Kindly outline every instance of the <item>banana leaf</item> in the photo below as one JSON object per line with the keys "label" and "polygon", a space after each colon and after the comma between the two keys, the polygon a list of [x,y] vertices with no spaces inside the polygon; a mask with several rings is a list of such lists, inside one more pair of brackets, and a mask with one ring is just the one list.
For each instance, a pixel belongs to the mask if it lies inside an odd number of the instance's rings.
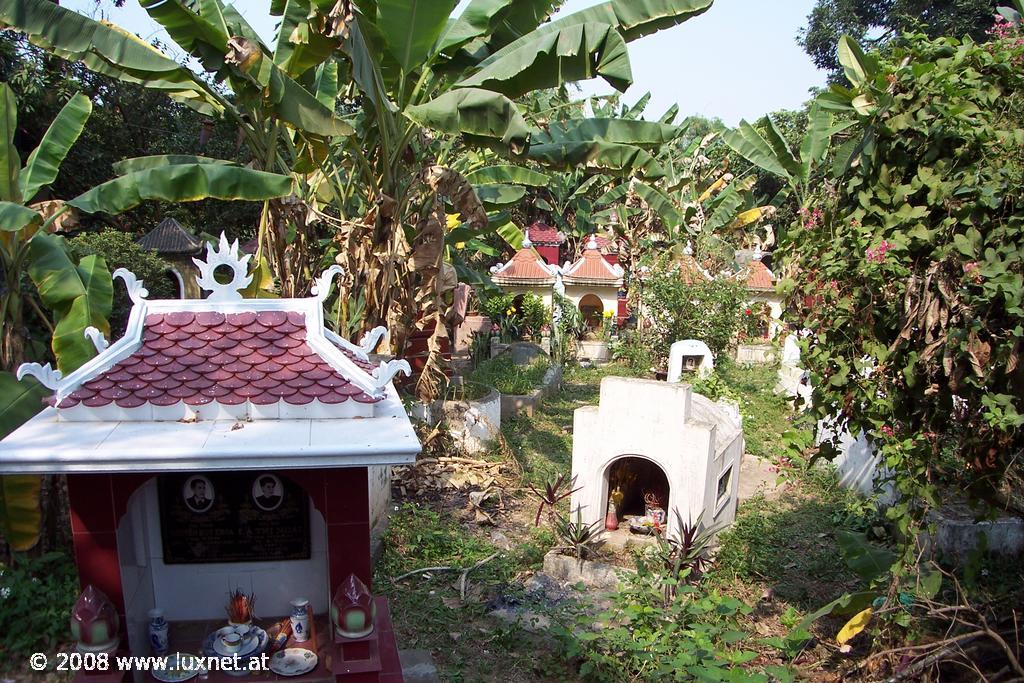
{"label": "banana leaf", "polygon": [[326,107],[333,108],[339,94],[339,75],[338,62],[330,60],[323,63],[317,68],[314,85],[314,94],[317,100]]}
{"label": "banana leaf", "polygon": [[501,93],[514,98],[536,90],[560,86],[568,82],[600,77],[622,92],[633,82],[626,44],[621,35],[609,24],[588,23],[567,26],[557,32],[533,33],[499,51],[480,64],[481,68],[472,75],[456,83],[455,88],[481,88]]}
{"label": "banana leaf", "polygon": [[45,49],[51,49],[65,58],[78,61],[88,54],[99,56],[112,65],[131,73],[168,79],[182,76],[184,81],[194,82],[189,72],[172,59],[147,43],[112,24],[99,22],[47,0],[6,0],[0,4],[0,24],[25,32],[33,43]]}
{"label": "banana leaf", "polygon": [[489,208],[496,208],[510,206],[516,204],[525,196],[526,190],[521,186],[501,184],[489,184],[473,188],[482,203]]}
{"label": "banana leaf", "polygon": [[[36,475],[12,475],[0,477],[0,533],[13,550],[22,552],[31,549],[38,541],[41,522],[41,513],[39,502],[41,479]],[[42,401],[48,392],[31,377],[20,382],[9,372],[0,372],[0,439],[4,438],[41,410],[43,406]]]}
{"label": "banana leaf", "polygon": [[176,43],[190,54],[198,58],[206,70],[212,72],[220,70],[223,66],[229,36],[222,16],[216,21],[212,21],[189,8],[182,0],[140,0],[140,4],[167,32]]}
{"label": "banana leaf", "polygon": [[832,114],[816,101],[812,104],[808,115],[809,125],[801,146],[800,155],[802,178],[805,182],[809,180],[813,168],[823,161],[829,149],[833,136],[846,130],[856,124],[855,120],[845,121],[833,126]]}
{"label": "banana leaf", "polygon": [[71,97],[51,123],[39,144],[29,157],[27,162],[18,179],[22,196],[26,202],[30,202],[40,189],[54,182],[58,174],[60,165],[83,130],[92,110],[92,102],[84,95],[78,93]]}
{"label": "banana leaf", "polygon": [[548,175],[519,166],[507,165],[495,165],[478,169],[464,175],[466,180],[475,185],[499,184],[503,183],[515,185],[524,185],[538,187],[545,187],[552,179]]}
{"label": "banana leaf", "polygon": [[[438,41],[437,52],[450,52],[461,47],[473,39],[491,35],[506,17],[522,14],[521,6],[529,3],[522,0],[471,0],[458,18],[448,23]],[[551,1],[547,0],[539,4],[547,5],[550,9]]]}
{"label": "banana leaf", "polygon": [[[274,54],[274,62],[291,76],[298,77],[325,61],[338,45],[338,40],[324,35],[312,24],[323,19],[311,6],[309,0],[287,0],[278,32],[278,37]],[[333,107],[333,100],[329,106]]]}
{"label": "banana leaf", "polygon": [[596,22],[611,25],[621,34],[626,41],[631,41],[663,29],[680,24],[707,11],[713,5],[713,0],[610,0],[539,26],[531,33],[510,44],[510,46],[527,39],[533,34],[558,31],[567,26]]}
{"label": "banana leaf", "polygon": [[108,318],[111,312],[113,293],[111,276],[102,257],[95,255],[84,257],[78,265],[70,259],[68,248],[63,238],[45,233],[37,233],[29,244],[29,275],[35,285],[44,304],[53,312],[56,323],[52,345],[59,369],[66,375],[75,370],[95,355],[95,347],[84,335],[85,328],[92,326],[109,336]]}
{"label": "banana leaf", "polygon": [[724,132],[722,138],[730,148],[751,163],[768,172],[778,176],[788,181],[792,181],[793,177],[786,165],[777,155],[771,144],[761,136],[759,132],[750,124],[744,120],[740,122],[739,129],[731,129]]}
{"label": "banana leaf", "polygon": [[34,223],[42,223],[42,217],[39,213],[20,204],[4,201],[0,201],[0,231],[5,231],[12,232],[20,230]]}
{"label": "banana leaf", "polygon": [[681,135],[686,129],[657,122],[616,118],[590,118],[552,122],[545,131],[540,131],[534,134],[532,141],[537,144],[559,143],[569,141],[578,141],[583,142],[597,140],[643,147],[657,148],[672,141]]}
{"label": "banana leaf", "polygon": [[0,200],[7,202],[20,203],[21,198],[18,180],[21,166],[20,158],[14,143],[14,138],[17,128],[17,103],[13,92],[6,83],[0,83]]}
{"label": "banana leaf", "polygon": [[636,175],[655,180],[665,175],[664,169],[648,151],[632,145],[615,143],[600,140],[589,141],[568,141],[543,144],[532,144],[527,153],[527,158],[549,167],[565,170],[585,169],[592,172],[604,172],[621,176],[631,176]]}
{"label": "banana leaf", "polygon": [[473,88],[460,88],[443,94],[436,98],[423,104],[408,107],[403,111],[407,117],[421,125],[454,135],[462,134],[499,140],[515,152],[524,150],[529,142],[530,131],[522,115],[511,100],[504,96],[490,91]]}
{"label": "banana leaf", "polygon": [[380,33],[389,52],[407,73],[412,72],[424,62],[432,51],[456,4],[455,0],[377,0],[374,22]]}
{"label": "banana leaf", "polygon": [[87,213],[103,212],[115,215],[132,208],[147,200],[158,200],[172,202],[186,202],[212,198],[226,200],[239,200],[260,201],[288,195],[292,192],[293,185],[291,177],[241,167],[206,163],[191,163],[150,168],[126,174],[90,189],[67,203]]}
{"label": "banana leaf", "polygon": [[682,214],[667,195],[657,188],[640,181],[635,181],[632,188],[660,218],[665,228],[671,232],[675,232],[684,220]]}
{"label": "banana leaf", "polygon": [[116,162],[112,166],[115,175],[122,175],[154,168],[169,166],[189,164],[213,164],[229,166],[239,166],[236,162],[208,157],[194,155],[174,154],[167,155],[153,155],[126,159]]}
{"label": "banana leaf", "polygon": [[149,44],[113,24],[99,22],[47,0],[3,0],[0,4],[0,26],[8,27],[24,33],[32,43],[70,61],[82,61],[90,70],[129,82],[138,83],[172,92],[177,91],[177,97],[205,102],[208,107],[218,107],[217,99],[207,96],[191,72]]}

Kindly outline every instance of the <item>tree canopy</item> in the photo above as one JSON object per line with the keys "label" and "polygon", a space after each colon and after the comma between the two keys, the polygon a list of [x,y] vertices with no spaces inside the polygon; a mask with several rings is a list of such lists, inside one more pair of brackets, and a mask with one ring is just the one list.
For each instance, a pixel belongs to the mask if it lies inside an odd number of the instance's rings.
{"label": "tree canopy", "polygon": [[920,31],[933,38],[938,36],[969,37],[978,42],[984,41],[993,23],[997,3],[992,0],[817,0],[805,28],[801,30],[798,40],[817,66],[829,72],[833,81],[843,77],[836,47],[840,37],[847,34],[859,43],[882,48],[908,31]]}

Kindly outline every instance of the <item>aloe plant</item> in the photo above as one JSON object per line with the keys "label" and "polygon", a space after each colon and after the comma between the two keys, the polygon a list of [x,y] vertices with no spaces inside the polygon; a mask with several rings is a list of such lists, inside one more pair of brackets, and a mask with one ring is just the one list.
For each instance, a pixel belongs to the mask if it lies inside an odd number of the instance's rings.
{"label": "aloe plant", "polygon": [[582,509],[577,507],[574,520],[558,515],[552,516],[552,522],[555,533],[560,543],[560,549],[570,552],[580,563],[592,556],[604,530],[601,525],[601,520],[588,525],[582,522]]}

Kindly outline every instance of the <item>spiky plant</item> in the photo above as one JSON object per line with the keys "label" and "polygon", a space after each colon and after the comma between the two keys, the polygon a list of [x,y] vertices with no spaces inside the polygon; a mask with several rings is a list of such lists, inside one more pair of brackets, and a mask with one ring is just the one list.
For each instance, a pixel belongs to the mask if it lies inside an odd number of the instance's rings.
{"label": "spiky plant", "polygon": [[657,534],[657,557],[666,578],[674,580],[666,583],[664,588],[666,604],[675,597],[678,584],[693,584],[700,580],[708,564],[708,552],[712,539],[712,530],[702,528],[703,512],[693,521],[684,522],[677,508],[673,511],[679,531],[678,538],[672,538],[662,534]]}
{"label": "spiky plant", "polygon": [[588,525],[583,523],[581,507],[577,507],[574,521],[561,515],[552,516],[553,527],[560,544],[559,549],[568,551],[581,563],[592,555],[604,531],[600,524],[600,520]]}
{"label": "spiky plant", "polygon": [[545,507],[550,508],[550,514],[554,514],[557,503],[569,497],[580,488],[571,488],[575,485],[576,477],[568,478],[567,474],[563,473],[554,479],[546,481],[543,492],[539,490],[531,483],[527,483],[530,489],[540,502],[535,519],[535,526],[539,526],[541,516]]}

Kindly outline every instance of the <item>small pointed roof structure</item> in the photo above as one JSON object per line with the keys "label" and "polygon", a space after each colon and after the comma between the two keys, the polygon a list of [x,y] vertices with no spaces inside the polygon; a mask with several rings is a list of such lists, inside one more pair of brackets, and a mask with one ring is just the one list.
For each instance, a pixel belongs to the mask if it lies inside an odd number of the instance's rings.
{"label": "small pointed roof structure", "polygon": [[499,286],[508,285],[532,285],[554,285],[555,275],[542,258],[532,247],[529,240],[524,240],[524,246],[513,257],[509,262],[492,268],[492,281]]}
{"label": "small pointed roof structure", "polygon": [[618,264],[612,265],[604,258],[596,235],[591,235],[585,246],[582,256],[574,263],[564,269],[564,281],[566,285],[599,285],[621,287],[623,283],[624,271]]}
{"label": "small pointed roof structure", "polygon": [[559,246],[565,242],[565,235],[553,227],[545,223],[542,219],[537,219],[528,229],[529,237],[533,245],[540,246]]}
{"label": "small pointed roof structure", "polygon": [[681,278],[685,284],[691,285],[712,280],[713,278],[699,263],[693,255],[693,250],[690,242],[688,242],[678,262]]}
{"label": "small pointed roof structure", "polygon": [[190,233],[173,218],[167,217],[154,228],[136,241],[144,249],[156,251],[158,254],[168,256],[172,255],[189,256],[198,254],[202,251],[203,245],[201,241]]}

